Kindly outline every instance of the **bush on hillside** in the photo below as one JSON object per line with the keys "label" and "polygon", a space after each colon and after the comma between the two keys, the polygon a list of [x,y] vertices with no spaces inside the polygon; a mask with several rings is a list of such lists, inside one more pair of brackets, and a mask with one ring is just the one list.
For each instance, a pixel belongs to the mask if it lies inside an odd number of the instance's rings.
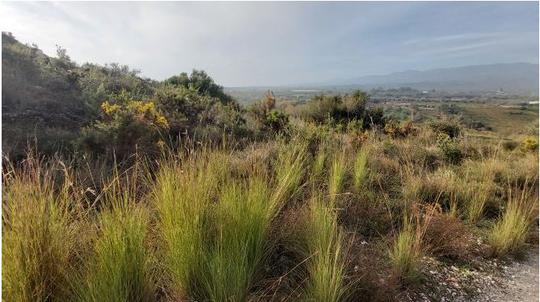
{"label": "bush on hillside", "polygon": [[302,117],[308,120],[321,124],[328,123],[333,125],[344,124],[352,120],[363,120],[366,112],[366,104],[369,99],[369,95],[362,91],[359,90],[350,95],[336,95],[330,96],[320,95],[313,97],[311,101],[308,102],[301,114]]}
{"label": "bush on hillside", "polygon": [[520,150],[523,152],[536,152],[538,149],[539,144],[537,139],[530,137],[522,141],[520,145]]}
{"label": "bush on hillside", "polygon": [[276,110],[275,106],[276,102],[275,98],[272,92],[268,91],[265,96],[265,98],[249,107],[248,112],[248,117],[251,121],[251,128],[258,134],[270,132],[271,133],[280,133],[288,129],[289,125],[289,116],[282,111]]}
{"label": "bush on hillside", "polygon": [[464,156],[462,151],[457,141],[444,133],[440,133],[437,137],[437,144],[440,149],[445,157],[446,161],[452,164],[459,164],[462,160]]}
{"label": "bush on hillside", "polygon": [[120,158],[124,158],[138,151],[151,155],[157,153],[163,144],[164,135],[169,127],[169,123],[163,114],[156,108],[155,103],[151,102],[135,101],[132,100],[125,103],[114,103],[104,102],[101,106],[103,113],[103,119],[96,122],[91,126],[83,129],[79,143],[83,150],[89,153],[100,153],[110,155],[114,154]]}
{"label": "bush on hillside", "polygon": [[384,126],[384,130],[385,134],[389,135],[393,138],[402,138],[407,137],[407,136],[416,134],[419,130],[417,128],[413,126],[412,122],[409,121],[409,122],[402,124],[395,120],[391,120],[387,122],[386,122]]}
{"label": "bush on hillside", "polygon": [[442,119],[444,120],[439,120],[433,121],[429,124],[431,129],[435,132],[439,134],[440,133],[447,135],[448,137],[452,139],[456,138],[460,136],[462,131],[461,127],[457,121],[448,119]]}

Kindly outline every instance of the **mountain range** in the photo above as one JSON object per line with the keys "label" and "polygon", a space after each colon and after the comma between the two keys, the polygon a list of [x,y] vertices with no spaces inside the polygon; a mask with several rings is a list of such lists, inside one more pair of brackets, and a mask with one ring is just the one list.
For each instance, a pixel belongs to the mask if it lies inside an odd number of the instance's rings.
{"label": "mountain range", "polygon": [[450,92],[470,92],[481,93],[497,91],[502,91],[513,94],[526,95],[538,95],[539,83],[539,65],[528,63],[500,63],[502,64],[476,65],[448,68],[442,68],[419,71],[417,70],[411,70],[383,75],[373,75],[337,81],[332,83],[327,83],[328,85],[347,86],[358,86],[364,88],[368,88],[381,87],[385,88],[408,87],[425,90],[435,89]]}

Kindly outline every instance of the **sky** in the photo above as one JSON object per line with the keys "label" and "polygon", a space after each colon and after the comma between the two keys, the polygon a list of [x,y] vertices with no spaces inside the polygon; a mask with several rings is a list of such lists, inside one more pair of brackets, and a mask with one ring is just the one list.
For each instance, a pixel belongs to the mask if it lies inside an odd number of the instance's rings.
{"label": "sky", "polygon": [[143,76],[159,80],[194,69],[206,70],[219,84],[230,87],[243,86],[270,86],[336,82],[367,75],[458,66],[499,63],[522,62],[538,63],[539,8],[536,2],[260,2],[6,2],[0,2],[0,28],[13,34],[20,42],[38,45],[48,55],[55,55],[57,44],[67,49],[68,55],[78,63],[90,62],[102,64],[116,62],[140,70]]}

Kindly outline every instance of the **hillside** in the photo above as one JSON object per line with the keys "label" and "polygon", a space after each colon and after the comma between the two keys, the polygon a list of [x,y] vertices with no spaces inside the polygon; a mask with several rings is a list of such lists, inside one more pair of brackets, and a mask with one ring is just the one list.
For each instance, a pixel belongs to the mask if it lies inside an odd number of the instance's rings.
{"label": "hillside", "polygon": [[153,81],[138,77],[137,73],[124,66],[113,64],[106,66],[91,64],[78,65],[71,60],[64,49],[58,48],[58,57],[48,57],[35,45],[30,46],[20,43],[9,33],[2,32],[2,75],[2,88],[3,152],[15,156],[19,156],[28,145],[37,146],[40,151],[47,153],[64,149],[72,149],[74,140],[81,128],[91,123],[99,114],[99,106],[103,101],[127,90],[134,96],[144,97],[152,92]]}
{"label": "hillside", "polygon": [[120,152],[125,151],[126,156],[136,149],[151,145],[154,150],[156,140],[172,142],[182,133],[221,137],[223,130],[229,134],[242,133],[245,122],[240,115],[241,109],[234,99],[223,92],[223,88],[203,71],[193,70],[191,74],[180,73],[160,82],[141,77],[137,71],[115,63],[103,66],[90,63],[78,64],[70,59],[65,49],[59,48],[56,57],[48,57],[35,45],[26,45],[19,42],[9,33],[2,33],[2,49],[3,87],[2,91],[3,153],[14,158],[21,158],[28,146],[35,147],[42,153],[49,154],[58,152],[88,150],[93,154]]}

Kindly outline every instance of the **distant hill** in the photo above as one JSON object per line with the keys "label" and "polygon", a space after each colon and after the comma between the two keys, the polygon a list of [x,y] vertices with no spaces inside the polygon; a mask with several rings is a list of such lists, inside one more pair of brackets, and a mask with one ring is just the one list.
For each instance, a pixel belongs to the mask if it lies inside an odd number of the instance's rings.
{"label": "distant hill", "polygon": [[539,68],[539,64],[521,63],[507,63],[505,64],[477,65],[449,68],[434,69],[421,71],[413,70],[393,73],[385,75],[377,75],[365,76],[347,80],[331,84],[338,85],[356,85],[364,87],[375,87],[392,88],[404,86],[419,89],[433,89],[442,90],[450,92],[485,92],[496,91],[500,89],[509,93],[523,95],[538,95]]}

